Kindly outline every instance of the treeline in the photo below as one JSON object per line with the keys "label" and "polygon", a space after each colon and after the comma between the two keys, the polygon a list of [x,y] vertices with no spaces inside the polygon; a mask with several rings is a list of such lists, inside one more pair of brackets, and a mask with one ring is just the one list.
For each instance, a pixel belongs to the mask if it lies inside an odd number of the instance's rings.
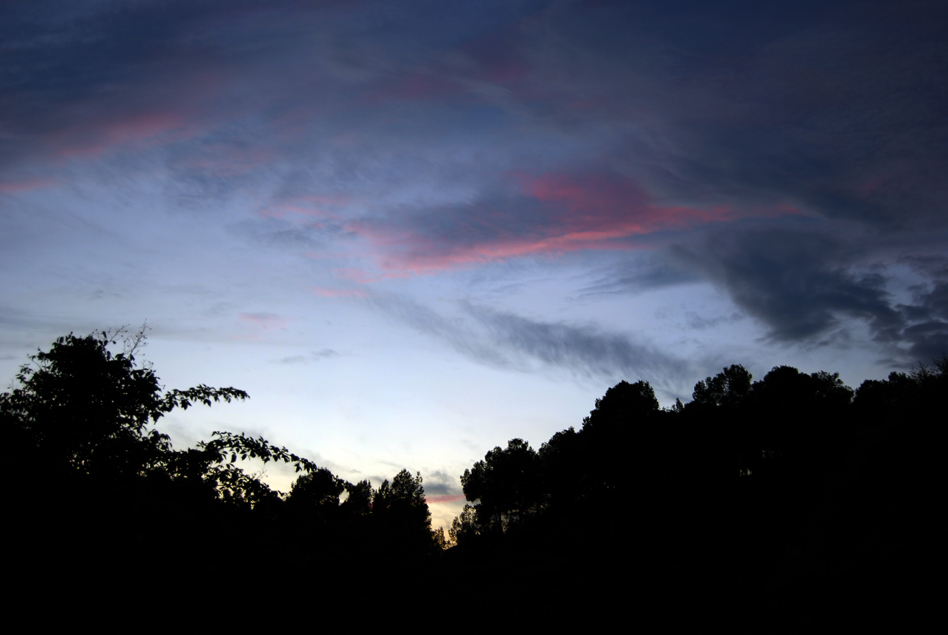
{"label": "treeline", "polygon": [[[231,601],[241,579],[281,579],[280,597],[298,610],[316,603],[352,611],[402,611],[401,594],[363,596],[366,580],[424,591],[427,607],[476,606],[480,619],[503,618],[506,631],[555,625],[582,618],[593,631],[619,618],[658,630],[685,631],[715,623],[735,632],[792,632],[825,628],[830,614],[840,627],[887,618],[901,622],[920,602],[917,567],[932,560],[927,532],[936,524],[941,413],[948,383],[948,358],[851,389],[835,374],[776,367],[757,382],[739,365],[696,383],[691,402],[661,409],[648,382],[620,382],[599,399],[581,427],[556,433],[536,450],[519,437],[491,451],[460,477],[468,504],[450,528],[451,550],[440,530],[433,532],[421,478],[405,470],[375,488],[368,480],[350,484],[304,458],[262,439],[220,431],[194,448],[176,449],[154,424],[172,410],[248,398],[242,390],[204,387],[163,391],[152,368],[135,361],[144,334],[125,340],[121,354],[109,351],[121,343],[114,334],[62,337],[20,369],[17,388],[0,395],[0,450],[9,478],[5,492],[6,572],[29,597],[96,603],[103,585],[126,601],[147,588],[169,589],[194,603]],[[277,492],[240,467],[244,459],[290,463],[300,475],[288,493]]]}
{"label": "treeline", "polygon": [[[4,502],[7,528],[5,566],[12,577],[42,580],[69,595],[79,592],[89,574],[102,575],[113,584],[160,586],[168,583],[207,598],[209,560],[251,578],[281,570],[297,583],[315,571],[345,579],[367,563],[402,566],[443,550],[443,531],[433,531],[420,475],[403,470],[376,488],[368,481],[350,484],[310,461],[262,439],[220,431],[194,448],[178,449],[153,425],[172,410],[248,398],[241,389],[200,387],[163,391],[153,369],[134,360],[144,334],[124,340],[124,352],[113,354],[109,348],[122,344],[114,334],[99,333],[83,337],[67,335],[30,358],[17,375],[18,387],[0,396],[0,445],[4,469],[17,478],[8,482]],[[245,459],[292,464],[300,475],[288,493],[278,492],[240,466]]]}
{"label": "treeline", "polygon": [[[777,366],[757,382],[742,366],[733,365],[695,385],[692,402],[661,410],[648,382],[621,383],[609,389],[577,430],[558,432],[536,450],[519,437],[489,452],[460,478],[468,503],[449,531],[473,588],[486,588],[474,580],[495,580],[490,594],[494,603],[519,592],[541,615],[560,616],[566,607],[633,605],[655,627],[686,631],[716,622],[739,632],[794,632],[827,628],[827,618],[843,626],[879,620],[911,621],[921,602],[919,576],[934,544],[923,538],[934,519],[931,498],[937,495],[941,413],[948,386],[948,357],[929,367],[921,365],[909,373],[892,372],[886,381],[866,380],[855,392],[833,374]],[[529,584],[506,584],[506,580],[529,580]]]}
{"label": "treeline", "polygon": [[[637,506],[652,510],[656,519],[648,524],[664,533],[687,517],[728,506],[746,509],[745,502],[731,499],[765,482],[771,500],[782,498],[771,512],[788,513],[788,501],[775,494],[786,491],[783,480],[791,474],[797,494],[823,477],[860,428],[852,413],[853,392],[837,376],[821,372],[807,375],[787,366],[773,369],[762,381],[753,382],[749,372],[737,365],[696,384],[691,403],[662,410],[648,382],[621,383],[609,389],[577,431],[572,428],[555,434],[536,451],[521,439],[512,439],[505,448],[496,447],[461,477],[465,495],[472,503],[454,523],[450,535],[460,543],[481,535],[504,534],[520,530],[547,513],[593,505],[600,508],[620,492],[634,497]],[[863,389],[854,409],[865,409]]]}

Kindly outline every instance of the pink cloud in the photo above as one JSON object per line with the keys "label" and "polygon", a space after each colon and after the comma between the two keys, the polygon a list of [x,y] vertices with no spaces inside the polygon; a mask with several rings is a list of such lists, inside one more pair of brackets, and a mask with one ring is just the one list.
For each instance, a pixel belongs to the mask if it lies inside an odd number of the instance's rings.
{"label": "pink cloud", "polygon": [[350,132],[346,132],[335,136],[330,139],[330,143],[334,146],[344,148],[356,147],[362,143],[362,137],[356,133]]}
{"label": "pink cloud", "polygon": [[628,238],[661,230],[680,229],[707,222],[729,220],[734,216],[725,208],[700,209],[682,206],[664,206],[656,204],[644,190],[631,180],[613,174],[594,174],[576,175],[554,173],[537,176],[512,174],[526,200],[534,200],[537,211],[525,226],[518,225],[509,213],[480,210],[473,221],[465,219],[483,238],[465,241],[466,231],[455,231],[462,239],[453,239],[405,228],[397,229],[381,227],[365,222],[349,223],[348,229],[385,248],[381,265],[383,269],[416,273],[433,272],[473,264],[493,262],[534,255],[552,255],[589,249],[609,250],[634,248]]}
{"label": "pink cloud", "polygon": [[291,109],[271,121],[270,125],[274,131],[274,135],[281,140],[293,143],[305,136],[315,120],[326,114],[327,109],[317,107],[313,103],[309,103],[304,106],[299,106]]}
{"label": "pink cloud", "polygon": [[156,145],[169,139],[178,140],[192,136],[195,131],[186,129],[184,117],[177,113],[167,112],[151,112],[128,117],[101,122],[97,125],[88,123],[64,132],[52,139],[53,143],[60,147],[59,153],[64,159],[79,156],[98,156],[114,148],[128,146],[146,147]]}
{"label": "pink cloud", "polygon": [[381,87],[365,95],[365,100],[369,102],[382,102],[390,100],[431,101],[466,92],[465,87],[455,82],[426,74],[416,73],[407,76],[393,84]]}
{"label": "pink cloud", "polygon": [[367,297],[368,293],[358,290],[322,287],[314,286],[310,288],[316,295],[329,298],[356,298]]}
{"label": "pink cloud", "polygon": [[218,145],[203,149],[203,156],[190,157],[181,162],[184,167],[202,171],[210,175],[220,177],[239,176],[247,173],[256,168],[264,165],[276,155],[273,151],[265,148],[238,149]]}
{"label": "pink cloud", "polygon": [[611,244],[602,244],[605,240],[623,237],[628,234],[617,232],[611,234],[603,233],[586,232],[569,234],[538,240],[505,240],[494,243],[482,243],[475,245],[458,248],[445,253],[444,247],[426,250],[421,246],[431,241],[419,240],[415,244],[417,248],[406,254],[387,258],[381,263],[383,268],[417,274],[432,273],[466,266],[496,262],[534,255],[551,255],[587,249],[629,249],[627,245]]}
{"label": "pink cloud", "polygon": [[264,313],[239,313],[239,319],[253,324],[265,330],[282,329],[286,327],[287,319],[274,314]]}
{"label": "pink cloud", "polygon": [[287,213],[285,210],[268,208],[264,208],[258,211],[258,215],[268,218],[285,218]]}
{"label": "pink cloud", "polygon": [[426,496],[426,503],[444,503],[465,500],[465,494],[455,494],[453,495],[442,495]]}
{"label": "pink cloud", "polygon": [[460,92],[460,87],[453,82],[443,80],[436,77],[418,74],[414,74],[407,77],[391,91],[390,96],[416,100],[424,100],[433,99]]}
{"label": "pink cloud", "polygon": [[526,74],[526,67],[517,61],[499,60],[495,62],[484,63],[482,67],[473,72],[458,76],[455,70],[442,68],[436,74],[422,73],[410,74],[397,82],[374,91],[366,95],[365,100],[370,101],[402,100],[430,102],[459,96],[471,93],[474,86],[482,82],[510,86],[523,78]]}
{"label": "pink cloud", "polygon": [[861,183],[857,187],[858,191],[864,196],[876,195],[882,193],[900,183],[906,183],[906,177],[911,177],[911,169],[904,167],[896,167],[885,171],[876,173]]}
{"label": "pink cloud", "polygon": [[[336,195],[307,195],[290,198],[276,203],[258,211],[261,216],[277,218],[289,218],[293,215],[305,217],[313,217],[328,220],[338,220],[340,210],[354,200],[351,196],[343,194]],[[308,220],[307,225],[312,223]]]}
{"label": "pink cloud", "polygon": [[347,194],[334,194],[330,195],[306,195],[299,197],[301,200],[313,202],[323,205],[332,205],[341,206],[350,203],[353,199],[353,197]]}
{"label": "pink cloud", "polygon": [[464,44],[461,48],[463,52],[476,62],[476,67],[473,71],[475,76],[479,79],[497,84],[511,85],[521,80],[526,76],[529,69],[525,63],[518,45],[518,37],[516,26],[511,29],[502,29],[498,31],[493,31]]}
{"label": "pink cloud", "polygon": [[609,173],[565,174],[553,173],[536,176],[518,173],[511,174],[526,202],[521,204],[526,211],[519,213],[514,205],[507,211],[473,207],[469,215],[458,212],[444,220],[439,217],[431,229],[411,225],[389,226],[367,221],[357,221],[346,224],[346,229],[368,240],[378,248],[380,267],[390,272],[431,273],[461,267],[529,256],[556,255],[583,250],[623,250],[637,248],[630,238],[660,231],[681,230],[707,223],[729,221],[748,215],[769,216],[801,212],[787,204],[764,210],[736,210],[723,206],[702,208],[679,205],[661,205],[633,180]]}
{"label": "pink cloud", "polygon": [[526,66],[518,62],[509,60],[501,63],[495,64],[489,67],[484,77],[492,83],[505,84],[512,84],[523,78],[526,74]]}
{"label": "pink cloud", "polygon": [[338,278],[360,284],[367,284],[395,278],[404,278],[410,275],[408,272],[383,272],[385,273],[371,272],[357,268],[336,268],[331,271]]}
{"label": "pink cloud", "polygon": [[0,193],[7,194],[11,194],[31,191],[44,188],[53,185],[55,181],[48,179],[28,179],[21,181],[9,181],[0,183]]}

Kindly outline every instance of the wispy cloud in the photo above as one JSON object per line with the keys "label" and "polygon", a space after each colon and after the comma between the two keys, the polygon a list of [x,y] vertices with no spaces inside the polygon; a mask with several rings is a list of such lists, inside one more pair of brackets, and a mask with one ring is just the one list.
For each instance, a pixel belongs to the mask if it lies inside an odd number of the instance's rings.
{"label": "wispy cloud", "polygon": [[27,192],[51,186],[55,184],[54,180],[46,178],[42,179],[36,178],[28,178],[26,179],[14,181],[10,180],[0,182],[0,194],[14,194]]}
{"label": "wispy cloud", "polygon": [[[896,259],[887,258],[888,267],[868,264],[875,249],[872,236],[838,236],[824,229],[767,228],[710,235],[707,241],[691,247],[679,247],[676,252],[684,266],[691,266],[721,286],[739,306],[768,326],[772,340],[788,343],[818,342],[834,331],[846,340],[848,327],[854,319],[867,325],[873,340],[884,347],[885,353],[904,364],[939,356],[948,349],[948,276],[936,273],[934,284],[917,290],[913,304],[901,302],[889,292],[893,285],[900,286],[901,280],[890,270]],[[897,253],[901,248],[890,242],[891,249]]]}
{"label": "wispy cloud", "polygon": [[426,495],[426,501],[429,503],[442,503],[462,501],[466,498],[462,492],[461,494],[439,495],[434,495],[430,496]]}
{"label": "wispy cloud", "polygon": [[459,501],[464,499],[464,495],[460,490],[460,484],[456,475],[451,475],[443,470],[436,470],[426,474],[423,485],[425,490],[426,500],[429,502],[442,503]]}
{"label": "wispy cloud", "polygon": [[274,361],[273,363],[282,364],[304,364],[340,356],[341,354],[333,349],[325,348],[318,351],[312,351],[308,354],[303,354],[284,357]]}
{"label": "wispy cloud", "polygon": [[607,332],[593,325],[537,321],[510,313],[462,304],[460,316],[449,318],[404,298],[373,298],[372,303],[390,314],[395,315],[419,331],[448,343],[457,351],[482,363],[529,372],[542,368],[553,368],[567,371],[577,376],[609,379],[644,379],[663,385],[678,383],[689,376],[691,368],[687,361],[669,355],[648,344],[623,334]]}
{"label": "wispy cloud", "polygon": [[271,313],[263,312],[258,312],[254,313],[239,313],[240,320],[253,324],[263,330],[268,330],[282,329],[286,328],[288,318]]}
{"label": "wispy cloud", "polygon": [[336,288],[314,286],[310,288],[315,295],[326,298],[338,298],[342,299],[351,298],[363,298],[368,296],[367,292],[358,289]]}
{"label": "wispy cloud", "polygon": [[[434,208],[396,209],[384,216],[360,218],[347,223],[346,228],[373,243],[382,267],[389,270],[422,273],[534,256],[549,256],[585,250],[627,250],[639,246],[628,239],[660,231],[683,230],[713,222],[729,221],[752,212],[730,210],[722,207],[705,209],[660,204],[632,180],[608,173],[590,174],[556,173],[530,177],[520,173],[509,176],[511,190],[507,195],[462,205]],[[797,212],[789,207],[775,207],[764,210],[756,209],[753,214],[766,216]]]}

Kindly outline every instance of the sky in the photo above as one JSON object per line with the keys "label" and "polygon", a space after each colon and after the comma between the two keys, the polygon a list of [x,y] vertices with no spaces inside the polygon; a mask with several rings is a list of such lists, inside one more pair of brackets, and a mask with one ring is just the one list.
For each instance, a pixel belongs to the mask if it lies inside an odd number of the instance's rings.
{"label": "sky", "polygon": [[[143,351],[166,387],[232,386],[249,392],[250,401],[172,414],[159,424],[182,447],[221,429],[263,435],[351,481],[391,479],[402,467],[421,474],[436,525],[447,525],[464,503],[458,476],[493,447],[521,437],[537,448],[554,433],[581,423],[604,391],[621,380],[650,382],[663,406],[689,401],[695,381],[741,363],[759,379],[777,364],[838,373],[851,387],[948,353],[948,10],[942,2],[417,1],[5,0],[0,6],[0,377],[6,390],[29,355],[64,333],[149,326]],[[266,465],[266,479],[286,491],[293,476]]]}

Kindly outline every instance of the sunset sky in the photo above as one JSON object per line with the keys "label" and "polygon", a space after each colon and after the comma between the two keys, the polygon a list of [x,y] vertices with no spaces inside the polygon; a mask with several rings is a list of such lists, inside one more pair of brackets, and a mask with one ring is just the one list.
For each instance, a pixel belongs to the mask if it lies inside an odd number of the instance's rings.
{"label": "sunset sky", "polygon": [[[838,372],[851,387],[948,352],[948,11],[944,2],[885,2],[333,1],[4,1],[0,7],[0,373],[6,391],[27,355],[64,333],[149,324],[148,358],[167,387],[233,386],[250,392],[250,401],[172,415],[160,425],[184,446],[221,429],[261,434],[350,480],[390,478],[402,468],[421,472],[436,524],[447,524],[463,503],[458,476],[493,447],[520,436],[537,448],[556,431],[580,425],[598,397],[620,380],[649,380],[663,406],[689,400],[696,381],[738,362],[760,379],[775,364]],[[271,483],[287,490],[291,476],[268,466]]]}

